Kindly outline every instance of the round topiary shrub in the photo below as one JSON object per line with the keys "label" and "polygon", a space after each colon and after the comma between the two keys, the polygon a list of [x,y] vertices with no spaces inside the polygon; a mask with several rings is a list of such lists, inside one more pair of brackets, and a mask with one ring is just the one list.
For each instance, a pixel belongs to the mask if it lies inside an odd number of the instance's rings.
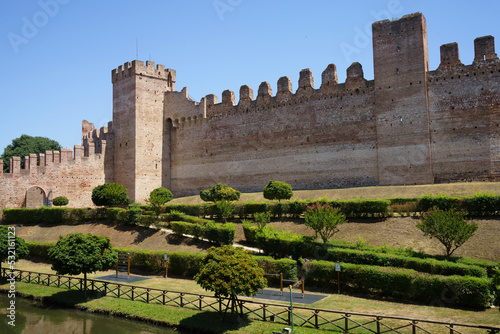
{"label": "round topiary shrub", "polygon": [[127,195],[127,191],[125,186],[119,184],[113,183],[105,183],[94,188],[92,192],[92,202],[97,206],[112,206],[127,205],[131,203],[131,199]]}
{"label": "round topiary shrub", "polygon": [[153,201],[161,205],[163,205],[173,199],[173,195],[171,191],[169,189],[162,187],[161,187],[154,189],[150,194],[150,201]]}
{"label": "round topiary shrub", "polygon": [[289,200],[293,195],[292,186],[286,183],[287,182],[270,180],[268,184],[264,187],[263,191],[263,195],[265,199],[273,200],[277,199],[279,201],[283,199]]}
{"label": "round topiary shrub", "polygon": [[68,204],[69,202],[68,198],[64,196],[57,196],[59,197],[55,197],[52,201],[52,204],[55,206],[64,206]]}

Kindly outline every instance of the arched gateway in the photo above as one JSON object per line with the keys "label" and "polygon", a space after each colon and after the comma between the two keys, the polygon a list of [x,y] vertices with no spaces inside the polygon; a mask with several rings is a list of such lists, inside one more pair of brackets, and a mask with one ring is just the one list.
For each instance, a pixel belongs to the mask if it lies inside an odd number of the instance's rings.
{"label": "arched gateway", "polygon": [[46,204],[46,201],[47,197],[45,191],[41,188],[37,186],[34,186],[29,188],[26,192],[26,208],[38,208]]}

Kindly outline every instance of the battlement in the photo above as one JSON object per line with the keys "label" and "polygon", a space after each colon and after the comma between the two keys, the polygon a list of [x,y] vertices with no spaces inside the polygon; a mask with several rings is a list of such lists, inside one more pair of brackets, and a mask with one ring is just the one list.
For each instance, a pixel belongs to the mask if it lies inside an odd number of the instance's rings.
{"label": "battlement", "polygon": [[112,79],[112,83],[122,80],[135,75],[144,76],[164,80],[169,82],[168,86],[173,88],[176,81],[176,71],[168,68],[166,70],[164,65],[158,64],[155,67],[155,63],[151,61],[146,61],[145,65],[143,61],[135,60],[134,61],[125,63],[117,68],[112,70],[111,75]]}
{"label": "battlement", "polygon": [[[88,160],[88,158],[95,156],[97,160],[101,160],[104,155],[95,151],[93,143],[89,146],[93,149],[86,154],[83,146],[75,145],[73,150],[69,148],[62,148],[58,151],[46,151],[45,153],[35,154],[30,154],[22,158],[17,156],[12,157],[9,162],[9,173],[3,173],[3,160],[0,160],[0,177],[9,174],[23,174],[45,173],[47,168],[51,168],[51,166],[57,166],[78,163]],[[101,141],[105,149],[106,141]],[[24,164],[22,168],[21,160],[24,159]]]}
{"label": "battlement", "polygon": [[88,120],[82,120],[82,146],[84,149],[84,153],[86,157],[95,153],[104,153],[106,145],[106,141],[110,139],[111,134],[113,126],[113,121],[108,122],[108,126],[106,127],[104,126],[99,129],[95,129],[94,124],[87,121]]}
{"label": "battlement", "polygon": [[254,100],[254,93],[252,88],[247,85],[240,86],[239,102],[236,104],[234,91],[226,90],[222,93],[222,101],[220,104],[218,97],[214,94],[207,95],[204,99],[206,103],[207,111],[207,118],[241,112],[256,109],[262,110],[280,106],[301,103],[313,99],[318,99],[325,98],[325,96],[348,95],[355,91],[356,94],[368,92],[373,88],[373,81],[369,81],[364,78],[363,70],[361,64],[355,62],[347,70],[347,75],[346,82],[341,84],[338,83],[337,73],[335,64],[329,64],[322,73],[321,85],[319,89],[314,89],[314,84],[313,75],[310,69],[304,69],[300,71],[297,91],[293,92],[293,86],[290,79],[287,75],[278,79],[277,86],[277,91],[274,97],[271,85],[265,81],[260,84],[257,91],[257,96]]}
{"label": "battlement", "polygon": [[465,65],[460,61],[459,54],[459,47],[457,43],[453,43],[445,44],[440,47],[441,58],[441,62],[439,66],[436,70],[427,72],[427,79],[429,83],[442,82],[478,77],[493,76],[498,76],[500,73],[500,61],[495,52],[494,38],[491,36],[478,37],[474,41],[474,47],[475,57],[471,65]]}

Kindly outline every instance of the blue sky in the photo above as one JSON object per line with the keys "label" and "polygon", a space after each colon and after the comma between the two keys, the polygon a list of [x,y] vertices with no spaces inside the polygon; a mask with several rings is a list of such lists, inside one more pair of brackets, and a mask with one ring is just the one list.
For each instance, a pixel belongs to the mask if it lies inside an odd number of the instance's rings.
{"label": "blue sky", "polygon": [[187,86],[191,97],[195,100],[212,93],[221,98],[222,90],[231,89],[237,94],[241,85],[248,84],[256,91],[261,81],[269,81],[275,94],[277,80],[285,74],[290,77],[296,90],[300,69],[311,68],[315,79],[315,88],[320,86],[322,72],[329,63],[336,63],[340,83],[345,81],[345,71],[353,61],[359,61],[363,66],[366,79],[373,79],[373,59],[370,27],[372,22],[387,18],[398,18],[406,14],[420,11],[426,16],[431,71],[439,66],[439,48],[442,43],[458,42],[462,63],[471,64],[473,57],[473,42],[476,37],[490,35],[500,38],[499,12],[500,1],[433,1],[419,0],[312,1],[208,0],[162,1],[26,0],[3,0],[0,15],[0,59],[4,67],[0,81],[0,154],[12,140],[23,134],[48,137],[57,140],[64,147],[72,147],[81,143],[81,120],[86,119],[99,127],[107,124],[112,115],[112,89],[110,73],[113,68],[136,58],[136,38],[139,45],[139,60],[151,60],[177,70],[177,91]]}

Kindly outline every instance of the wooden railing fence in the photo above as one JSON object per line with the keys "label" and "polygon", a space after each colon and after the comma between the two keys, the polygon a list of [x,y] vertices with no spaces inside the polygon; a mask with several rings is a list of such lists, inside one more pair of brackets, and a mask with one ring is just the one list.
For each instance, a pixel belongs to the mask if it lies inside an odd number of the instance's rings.
{"label": "wooden railing fence", "polygon": [[[451,334],[476,333],[484,333],[495,334],[500,333],[500,327],[416,319],[404,317],[390,316],[313,308],[298,306],[293,306],[293,312],[294,326],[305,326],[323,330],[334,330],[348,333],[354,330],[369,333],[379,334],[386,333],[447,333]],[[157,289],[92,279],[87,279],[87,290],[96,291],[108,296],[136,301],[181,307],[219,312],[223,312],[228,299],[207,295]],[[2,268],[2,277],[13,278],[17,281],[80,290],[84,290],[84,278],[19,270],[11,271],[7,268]],[[245,299],[240,299],[242,313],[252,319],[264,321],[277,321],[290,325],[292,317],[290,306],[282,304],[268,303]]]}

